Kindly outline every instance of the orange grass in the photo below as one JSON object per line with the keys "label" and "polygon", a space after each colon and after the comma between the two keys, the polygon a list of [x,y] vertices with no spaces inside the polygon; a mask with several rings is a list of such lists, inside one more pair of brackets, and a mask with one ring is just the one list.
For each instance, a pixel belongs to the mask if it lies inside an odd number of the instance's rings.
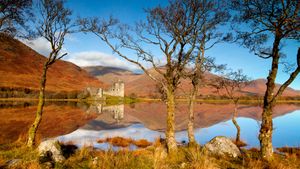
{"label": "orange grass", "polygon": [[105,142],[109,143],[114,146],[123,147],[127,147],[132,144],[133,145],[134,145],[140,148],[145,148],[153,144],[145,139],[135,140],[134,140],[130,138],[125,138],[117,136],[117,137],[102,139],[97,140],[98,143],[107,143]]}

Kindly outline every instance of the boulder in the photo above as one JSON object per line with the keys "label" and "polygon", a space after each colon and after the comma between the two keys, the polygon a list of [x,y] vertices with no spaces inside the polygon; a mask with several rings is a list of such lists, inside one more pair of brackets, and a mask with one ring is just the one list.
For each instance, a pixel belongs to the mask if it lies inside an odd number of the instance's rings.
{"label": "boulder", "polygon": [[60,143],[59,144],[58,140],[52,139],[44,141],[38,146],[39,157],[40,155],[40,161],[42,162],[53,161],[59,163],[63,162],[65,160],[65,156],[64,158],[63,154]]}
{"label": "boulder", "polygon": [[218,136],[216,137],[215,137],[206,144],[204,145],[203,150],[209,153],[220,156],[227,156],[235,158],[240,156],[241,154],[241,153],[239,149],[229,138],[222,136]]}

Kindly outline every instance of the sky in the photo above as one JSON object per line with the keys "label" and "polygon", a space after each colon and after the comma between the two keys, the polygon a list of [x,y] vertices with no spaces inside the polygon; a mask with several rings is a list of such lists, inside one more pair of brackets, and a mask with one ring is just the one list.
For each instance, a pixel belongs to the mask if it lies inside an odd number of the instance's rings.
{"label": "sky", "polygon": [[[141,20],[145,20],[146,16],[145,9],[154,7],[158,5],[164,6],[168,4],[168,0],[84,0],[68,0],[66,6],[73,11],[74,19],[78,16],[85,17],[94,17],[107,18],[110,16],[117,18],[120,22],[132,25]],[[127,62],[112,52],[110,48],[97,37],[91,34],[77,33],[66,37],[65,43],[62,51],[69,53],[63,60],[69,61],[79,66],[98,66],[96,65],[118,67],[128,69],[136,72],[138,71],[136,66]],[[242,69],[244,73],[252,79],[256,79],[261,78],[266,79],[271,65],[271,60],[262,59],[249,52],[249,50],[236,44],[220,43],[213,48],[206,52],[207,55],[216,58],[216,63],[221,64],[227,64],[228,67],[234,70]],[[287,55],[286,62],[295,63],[297,50],[300,45],[300,43],[295,41],[287,41],[282,49],[282,51]],[[39,38],[27,43],[33,49],[46,56],[50,51],[50,47],[46,40]],[[282,67],[281,65],[278,74],[277,83],[283,83],[288,77],[288,75],[282,71]],[[300,91],[300,77],[296,77],[298,78],[289,86]],[[152,50],[154,54],[161,55],[153,47],[148,50]],[[129,57],[134,58],[134,55]]]}

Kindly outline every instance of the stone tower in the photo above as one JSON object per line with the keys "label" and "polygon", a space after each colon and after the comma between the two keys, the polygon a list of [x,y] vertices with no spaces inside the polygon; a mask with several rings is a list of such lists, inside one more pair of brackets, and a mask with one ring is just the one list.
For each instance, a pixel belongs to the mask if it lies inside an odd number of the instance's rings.
{"label": "stone tower", "polygon": [[125,93],[124,84],[124,82],[120,80],[116,81],[118,82],[113,83],[113,85],[107,90],[103,92],[104,94],[112,96],[124,97]]}

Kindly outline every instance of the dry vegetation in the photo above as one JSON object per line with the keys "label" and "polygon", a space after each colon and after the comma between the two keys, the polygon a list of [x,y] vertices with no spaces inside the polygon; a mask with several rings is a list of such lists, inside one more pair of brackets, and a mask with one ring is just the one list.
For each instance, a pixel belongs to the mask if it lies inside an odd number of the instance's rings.
{"label": "dry vegetation", "polygon": [[[0,74],[1,88],[7,88],[26,89],[31,91],[38,90],[38,86],[41,74],[43,62],[47,59],[19,41],[11,38],[3,34],[0,34],[0,68],[1,66]],[[92,86],[103,87],[103,83],[99,81],[95,78],[90,75],[85,71],[79,67],[69,62],[63,61],[58,61],[49,70],[48,74],[49,78],[47,79],[46,90],[54,93],[59,92],[82,91],[85,87]]]}
{"label": "dry vegetation", "polygon": [[297,155],[295,156],[300,157],[300,148],[298,147],[280,147],[282,148],[277,148],[278,151],[285,154],[286,155]]}
{"label": "dry vegetation", "polygon": [[242,140],[236,141],[236,139],[231,139],[234,144],[238,147],[243,147],[247,146],[247,143],[246,142]]}
{"label": "dry vegetation", "polygon": [[[290,151],[285,155],[276,154],[274,160],[268,164],[260,159],[257,149],[243,150],[243,156],[237,159],[217,157],[206,154],[199,148],[195,148],[180,147],[178,153],[168,157],[160,142],[156,142],[155,144],[144,149],[139,149],[132,151],[126,149],[122,149],[118,151],[109,150],[105,151],[100,150],[96,150],[91,147],[86,147],[78,149],[71,154],[63,164],[52,164],[54,168],[60,169],[61,168],[92,168],[111,169],[115,168],[134,169],[145,169],[149,168],[164,169],[174,168],[190,169],[194,168],[201,169],[214,169],[219,168],[244,169],[248,168],[255,169],[292,169],[299,168],[300,164],[300,157],[296,155],[294,151]],[[23,146],[21,141],[12,144],[0,145],[0,168],[5,166],[9,160],[16,159],[21,159],[11,168],[31,168],[35,169],[40,168],[47,168],[49,164],[40,164],[37,152]]]}
{"label": "dry vegetation", "polygon": [[151,145],[152,143],[146,140],[147,139],[134,140],[130,138],[116,137],[111,138],[101,139],[96,142],[101,143],[109,143],[114,146],[123,147],[128,147],[130,145],[134,145],[140,148],[145,148]]}

